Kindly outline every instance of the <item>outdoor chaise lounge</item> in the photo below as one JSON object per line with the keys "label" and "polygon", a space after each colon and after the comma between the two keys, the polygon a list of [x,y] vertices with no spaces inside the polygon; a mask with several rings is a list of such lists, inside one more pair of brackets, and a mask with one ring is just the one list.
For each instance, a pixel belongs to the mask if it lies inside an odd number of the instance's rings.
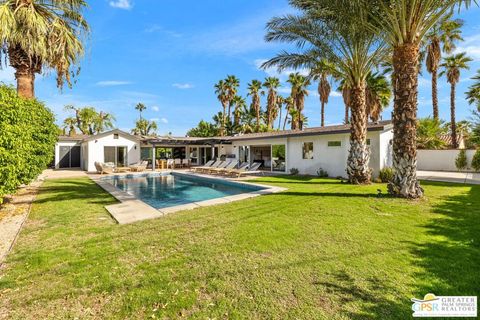
{"label": "outdoor chaise lounge", "polygon": [[148,161],[142,161],[140,162],[130,166],[131,171],[137,172],[141,172],[147,169],[148,163]]}
{"label": "outdoor chaise lounge", "polygon": [[259,173],[264,174],[264,172],[260,170],[258,170],[261,165],[261,163],[254,163],[250,168],[246,167],[240,168],[242,169],[232,170],[230,173],[230,174],[239,178],[243,175],[257,174]]}
{"label": "outdoor chaise lounge", "polygon": [[244,163],[240,163],[237,168],[232,168],[223,170],[221,173],[227,175],[234,174],[232,173],[236,172],[240,170],[246,170],[248,167],[248,162],[242,162]]}
{"label": "outdoor chaise lounge", "polygon": [[217,168],[221,166],[225,163],[225,161],[217,160],[212,165],[208,167],[201,168],[200,167],[198,171],[205,173],[208,173],[210,169],[215,168]]}
{"label": "outdoor chaise lounge", "polygon": [[203,169],[209,168],[213,165],[218,162],[219,163],[220,163],[219,159],[218,161],[211,160],[206,163],[205,164],[204,166],[194,167],[191,168],[191,171],[195,172],[196,171],[201,171]]}
{"label": "outdoor chaise lounge", "polygon": [[97,171],[97,173],[102,174],[110,174],[114,173],[114,167],[110,165],[108,165],[104,163],[98,162],[94,162],[95,167]]}
{"label": "outdoor chaise lounge", "polygon": [[239,161],[229,161],[226,166],[219,168],[214,168],[210,169],[210,173],[217,174],[221,174],[229,170],[231,170],[238,166]]}
{"label": "outdoor chaise lounge", "polygon": [[211,173],[215,172],[218,169],[222,169],[224,168],[232,162],[230,161],[222,161],[219,165],[215,167],[213,166],[210,168],[204,169],[203,172],[206,173]]}

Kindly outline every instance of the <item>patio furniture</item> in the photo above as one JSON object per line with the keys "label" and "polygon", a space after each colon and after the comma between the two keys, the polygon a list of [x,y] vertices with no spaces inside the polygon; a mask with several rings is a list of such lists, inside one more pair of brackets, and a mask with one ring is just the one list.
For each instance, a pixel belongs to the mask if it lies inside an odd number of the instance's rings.
{"label": "patio furniture", "polygon": [[219,160],[215,161],[214,160],[210,160],[203,166],[197,167],[193,167],[192,166],[191,171],[195,172],[197,171],[201,171],[203,169],[212,167],[215,164],[221,163],[220,162]]}
{"label": "patio furniture", "polygon": [[236,171],[241,170],[247,170],[248,166],[249,166],[248,162],[244,162],[240,164],[239,164],[237,168],[235,168],[227,169],[221,172],[226,175],[232,174]]}
{"label": "patio furniture", "polygon": [[105,163],[95,162],[94,161],[95,168],[96,166],[97,173],[102,174],[110,174],[114,173],[114,169],[112,166],[104,164]]}
{"label": "patio furniture", "polygon": [[146,169],[148,165],[148,161],[142,161],[142,162],[135,164],[129,167],[131,171],[137,172],[141,172],[145,170],[147,170]]}
{"label": "patio furniture", "polygon": [[175,168],[175,164],[174,159],[168,159],[166,163],[166,167],[167,169],[171,168],[169,169],[173,169]]}
{"label": "patio furniture", "polygon": [[129,167],[117,167],[116,169],[115,167],[115,172],[120,173],[130,172],[131,170],[131,168]]}
{"label": "patio furniture", "polygon": [[175,158],[174,161],[174,168],[181,168],[182,166],[182,160],[178,158]]}
{"label": "patio furniture", "polygon": [[225,167],[221,168],[212,168],[210,171],[210,173],[217,174],[221,174],[229,170],[231,170],[235,168],[238,164],[240,162],[236,161],[232,161],[228,163],[227,164]]}
{"label": "patio furniture", "polygon": [[166,169],[167,167],[167,161],[163,159],[157,159],[156,162],[156,168],[161,169]]}
{"label": "patio furniture", "polygon": [[212,165],[212,168],[208,168],[204,170],[204,173],[213,173],[218,169],[222,169],[224,168],[232,162],[230,161],[222,161],[218,166],[214,167]]}
{"label": "patio furniture", "polygon": [[258,162],[253,164],[252,165],[250,168],[246,167],[241,169],[233,170],[232,170],[231,174],[236,177],[239,178],[243,175],[247,175],[261,173],[263,176],[264,172],[265,171],[258,170],[262,164]]}
{"label": "patio furniture", "polygon": [[182,159],[182,167],[186,168],[190,167],[190,164],[188,159]]}

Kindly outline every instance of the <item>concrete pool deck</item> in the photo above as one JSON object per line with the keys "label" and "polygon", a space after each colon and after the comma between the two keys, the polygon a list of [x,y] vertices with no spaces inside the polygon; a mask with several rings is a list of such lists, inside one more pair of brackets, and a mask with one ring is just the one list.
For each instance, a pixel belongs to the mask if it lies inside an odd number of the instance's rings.
{"label": "concrete pool deck", "polygon": [[[186,210],[192,210],[198,208],[224,204],[247,199],[263,195],[281,192],[288,189],[285,188],[252,183],[242,182],[232,179],[219,176],[214,176],[202,174],[196,174],[190,172],[171,170],[161,172],[167,174],[173,172],[214,180],[223,180],[231,182],[264,188],[261,190],[234,195],[180,205],[158,209],[156,209],[126,192],[120,190],[110,183],[102,179],[105,176],[95,175],[88,176],[106,191],[107,191],[121,203],[110,205],[105,207],[115,220],[120,224],[128,224],[140,221],[159,218],[168,214]],[[144,175],[145,173],[132,174],[135,175]]]}

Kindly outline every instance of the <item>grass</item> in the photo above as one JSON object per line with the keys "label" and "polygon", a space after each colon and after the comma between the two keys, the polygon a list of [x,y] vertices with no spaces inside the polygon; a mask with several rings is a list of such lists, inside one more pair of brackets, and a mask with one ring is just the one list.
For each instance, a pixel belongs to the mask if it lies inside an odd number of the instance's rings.
{"label": "grass", "polygon": [[428,199],[414,202],[377,195],[377,189],[386,190],[385,185],[357,186],[346,185],[334,180],[303,177],[264,177],[260,182],[287,187],[288,191],[224,205],[176,213],[160,219],[121,226],[115,224],[103,207],[115,201],[88,179],[54,180],[45,182],[34,205],[28,222],[7,262],[6,268],[0,272],[0,315],[13,319],[74,318],[136,318],[299,319],[405,319],[411,317],[411,297],[421,298],[430,291],[438,295],[478,295],[480,286],[480,187],[439,183],[423,183]]}

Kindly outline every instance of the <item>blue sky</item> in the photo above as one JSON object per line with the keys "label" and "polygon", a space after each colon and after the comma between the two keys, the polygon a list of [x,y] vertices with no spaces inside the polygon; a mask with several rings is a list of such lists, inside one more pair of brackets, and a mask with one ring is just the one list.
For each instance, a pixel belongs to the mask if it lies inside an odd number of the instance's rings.
{"label": "blue sky", "polygon": [[[53,73],[38,77],[36,83],[36,95],[56,113],[59,123],[69,114],[62,110],[64,105],[91,106],[113,113],[117,119],[116,126],[127,131],[132,128],[138,115],[134,109],[135,103],[142,102],[148,106],[145,116],[158,122],[160,135],[171,132],[175,135],[183,135],[201,119],[210,120],[213,114],[219,111],[220,107],[213,90],[213,85],[228,74],[234,74],[241,79],[241,94],[245,95],[246,84],[252,79],[262,79],[266,76],[275,74],[275,70],[259,71],[259,64],[287,46],[264,42],[265,24],[273,16],[291,12],[287,2],[282,0],[220,0],[185,1],[163,0],[159,6],[159,0],[91,0],[86,16],[91,26],[92,32],[87,42],[87,52],[81,63],[82,70],[73,89],[65,88],[62,93],[56,88]],[[466,41],[459,45],[458,51],[467,51],[474,60],[470,70],[462,73],[462,80],[458,87],[457,114],[458,119],[469,118],[470,108],[463,99],[463,93],[470,84],[469,78],[480,66],[480,9],[475,8],[459,16],[466,21],[463,35]],[[431,99],[429,74],[425,71],[419,81],[419,117],[431,115]],[[339,93],[333,92],[326,110],[326,124],[341,123],[343,115],[343,102]],[[310,127],[320,124],[319,104],[315,85],[311,86],[312,91],[306,102],[305,110]],[[449,86],[443,77],[439,82],[439,98],[442,118],[449,119]],[[13,71],[9,68],[0,71],[0,81],[13,82]],[[285,96],[290,90],[285,84],[281,90]],[[384,112],[384,119],[390,119],[390,108]],[[287,76],[286,72],[279,76],[284,81]]]}

